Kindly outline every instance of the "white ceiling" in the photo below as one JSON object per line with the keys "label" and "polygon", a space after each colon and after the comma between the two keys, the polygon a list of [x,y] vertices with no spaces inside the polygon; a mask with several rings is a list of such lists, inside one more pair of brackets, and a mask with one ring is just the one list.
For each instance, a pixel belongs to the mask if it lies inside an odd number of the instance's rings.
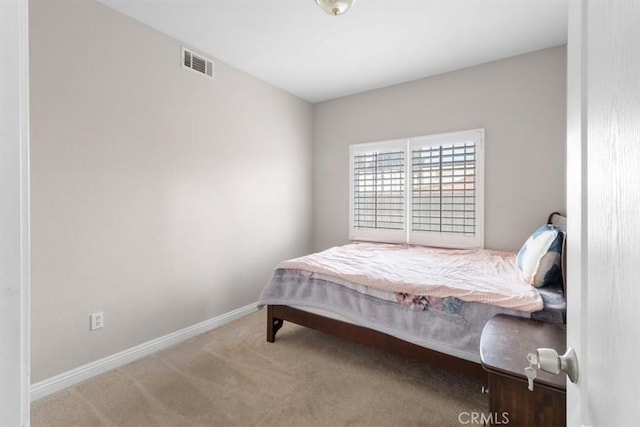
{"label": "white ceiling", "polygon": [[360,0],[344,15],[336,17],[326,14],[311,0],[99,0],[105,4],[177,39],[192,47],[311,102],[317,102],[395,84],[566,43],[567,33],[567,1],[529,0]]}

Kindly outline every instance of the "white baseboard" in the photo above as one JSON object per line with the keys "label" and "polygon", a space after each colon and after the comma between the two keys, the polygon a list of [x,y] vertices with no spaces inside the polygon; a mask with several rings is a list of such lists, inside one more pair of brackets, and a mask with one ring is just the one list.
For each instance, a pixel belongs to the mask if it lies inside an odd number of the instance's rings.
{"label": "white baseboard", "polygon": [[167,348],[198,335],[220,327],[230,322],[258,311],[257,304],[253,303],[224,314],[150,341],[79,367],[31,385],[31,401],[36,400],[98,375],[112,370],[161,350]]}

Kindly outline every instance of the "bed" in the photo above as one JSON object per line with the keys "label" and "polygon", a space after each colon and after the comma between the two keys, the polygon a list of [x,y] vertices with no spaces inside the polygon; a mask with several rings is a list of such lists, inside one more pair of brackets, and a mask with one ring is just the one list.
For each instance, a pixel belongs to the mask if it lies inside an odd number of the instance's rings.
{"label": "bed", "polygon": [[[513,270],[514,254],[496,251],[462,251],[410,246],[358,242],[307,256],[281,262],[263,291],[258,306],[267,308],[267,341],[274,342],[276,334],[286,321],[443,368],[485,380],[486,374],[480,365],[479,348],[480,334],[486,322],[496,314],[501,313],[564,324],[566,304],[562,285],[545,288],[522,287],[513,285],[517,272]],[[456,278],[453,288],[442,288],[436,278],[439,273]],[[553,212],[547,221],[566,231],[566,218]]]}

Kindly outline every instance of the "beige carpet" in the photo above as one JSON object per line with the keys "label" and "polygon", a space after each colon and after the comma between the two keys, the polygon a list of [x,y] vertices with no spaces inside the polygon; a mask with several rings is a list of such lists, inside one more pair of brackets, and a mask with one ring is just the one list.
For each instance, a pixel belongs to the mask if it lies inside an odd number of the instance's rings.
{"label": "beige carpet", "polygon": [[288,323],[279,332],[273,345],[265,341],[266,309],[181,344],[37,401],[32,404],[32,426],[41,426],[313,426],[457,426],[460,412],[487,411],[486,395],[480,393],[481,383],[375,350],[354,344]]}

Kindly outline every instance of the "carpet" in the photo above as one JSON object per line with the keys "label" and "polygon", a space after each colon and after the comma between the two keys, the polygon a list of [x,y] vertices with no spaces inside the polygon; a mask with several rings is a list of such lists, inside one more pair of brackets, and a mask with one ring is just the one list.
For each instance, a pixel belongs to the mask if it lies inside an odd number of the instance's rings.
{"label": "carpet", "polygon": [[488,412],[486,395],[481,394],[481,382],[346,341],[286,322],[272,344],[265,341],[266,309],[217,329],[34,402],[32,406],[32,427],[150,426],[458,426],[460,413]]}

